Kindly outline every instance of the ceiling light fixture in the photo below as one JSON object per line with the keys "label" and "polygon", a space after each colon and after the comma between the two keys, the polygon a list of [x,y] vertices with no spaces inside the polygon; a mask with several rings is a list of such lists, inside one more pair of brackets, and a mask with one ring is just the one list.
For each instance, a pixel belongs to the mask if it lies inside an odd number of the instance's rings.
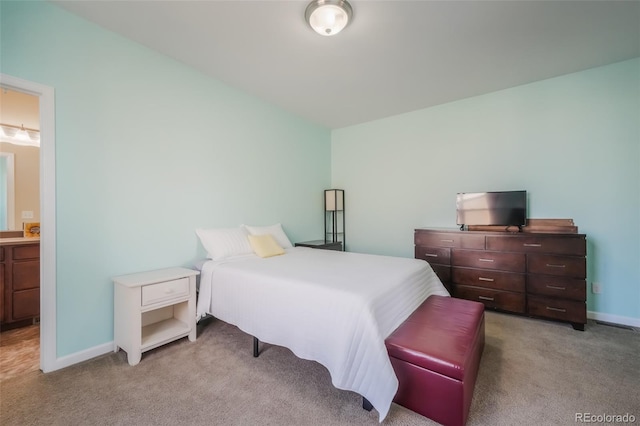
{"label": "ceiling light fixture", "polygon": [[0,141],[18,145],[31,146],[40,146],[40,132],[36,129],[25,128],[24,125],[18,126],[0,123]]}
{"label": "ceiling light fixture", "polygon": [[325,36],[329,36],[337,34],[347,26],[352,17],[352,9],[349,3],[345,0],[313,0],[307,7],[305,13],[306,22],[319,34]]}

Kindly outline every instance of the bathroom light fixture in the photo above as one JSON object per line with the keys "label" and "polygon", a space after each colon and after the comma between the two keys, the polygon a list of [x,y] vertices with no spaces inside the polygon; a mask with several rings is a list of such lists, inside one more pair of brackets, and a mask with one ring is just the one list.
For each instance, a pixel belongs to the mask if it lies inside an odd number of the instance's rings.
{"label": "bathroom light fixture", "polygon": [[40,147],[40,133],[38,129],[25,128],[24,125],[18,126],[0,123],[0,141],[19,145]]}
{"label": "bathroom light fixture", "polygon": [[307,7],[305,13],[306,22],[319,34],[325,36],[329,36],[337,34],[347,26],[352,17],[352,9],[350,4],[345,0],[313,0]]}

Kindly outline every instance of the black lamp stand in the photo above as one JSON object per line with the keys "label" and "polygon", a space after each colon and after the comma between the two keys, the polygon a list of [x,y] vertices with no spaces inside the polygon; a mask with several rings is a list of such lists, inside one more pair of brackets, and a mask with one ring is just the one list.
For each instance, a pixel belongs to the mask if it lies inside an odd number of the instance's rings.
{"label": "black lamp stand", "polygon": [[345,240],[345,215],[344,190],[340,189],[330,189],[324,191],[324,208],[325,212],[324,227],[324,237],[325,243],[332,242],[342,242],[342,251],[346,251]]}

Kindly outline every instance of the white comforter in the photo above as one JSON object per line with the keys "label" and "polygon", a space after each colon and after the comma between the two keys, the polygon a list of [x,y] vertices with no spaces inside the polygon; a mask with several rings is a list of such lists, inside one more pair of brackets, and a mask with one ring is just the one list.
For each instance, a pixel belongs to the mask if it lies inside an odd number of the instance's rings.
{"label": "white comforter", "polygon": [[328,369],[335,387],[356,392],[367,398],[378,411],[381,422],[386,416],[398,387],[397,381],[383,341],[396,328],[429,296],[435,294],[449,296],[446,290],[428,264],[421,260],[303,248],[290,248],[285,255],[268,258],[261,258],[251,255],[224,261],[208,261],[202,267],[199,298],[197,304],[198,319],[207,313],[235,326],[262,341],[288,348],[300,358],[318,361]]}

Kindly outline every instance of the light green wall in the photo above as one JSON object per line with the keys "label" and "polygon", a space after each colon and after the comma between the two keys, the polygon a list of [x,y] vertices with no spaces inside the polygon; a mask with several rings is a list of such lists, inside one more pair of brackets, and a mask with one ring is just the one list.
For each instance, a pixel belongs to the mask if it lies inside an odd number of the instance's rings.
{"label": "light green wall", "polygon": [[204,255],[194,232],[194,228],[236,226],[242,223],[266,226],[280,221],[292,240],[319,238],[322,232],[322,191],[330,186],[330,131],[307,122],[94,25],[46,2],[1,2],[1,72],[55,88],[57,199],[57,356],[65,356],[113,340],[113,290],[110,278],[115,275],[177,265],[188,266]]}
{"label": "light green wall", "polygon": [[601,282],[603,291],[601,295],[588,294],[588,310],[640,320],[640,58],[627,61],[334,131],[332,135],[332,182],[334,187],[346,189],[348,250],[413,257],[413,229],[419,227],[455,227],[455,193],[460,192],[524,189],[528,191],[529,218],[573,218],[588,241],[588,282]]}

